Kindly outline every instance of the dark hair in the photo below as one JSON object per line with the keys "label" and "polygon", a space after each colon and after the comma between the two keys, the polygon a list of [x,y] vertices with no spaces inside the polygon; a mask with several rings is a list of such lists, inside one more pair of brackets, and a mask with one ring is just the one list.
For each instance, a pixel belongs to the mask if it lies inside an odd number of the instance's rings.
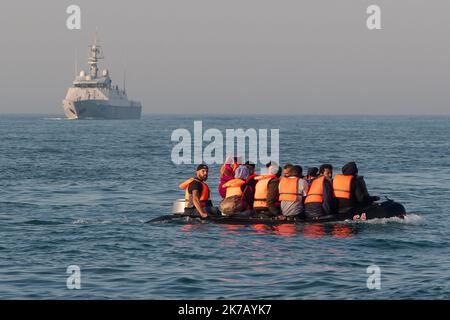
{"label": "dark hair", "polygon": [[255,163],[254,163],[250,161],[246,161],[245,164],[247,166],[254,168],[256,167]]}
{"label": "dark hair", "polygon": [[313,177],[317,177],[317,175],[319,171],[320,170],[316,167],[312,167],[308,169],[307,174],[308,176]]}
{"label": "dark hair", "polygon": [[196,171],[198,171],[204,169],[208,170],[208,166],[205,164],[201,164],[197,166]]}
{"label": "dark hair", "polygon": [[342,167],[342,173],[345,175],[356,175],[358,174],[358,170],[357,166],[355,162],[350,162],[346,164]]}
{"label": "dark hair", "polygon": [[328,169],[332,171],[333,169],[332,165],[330,164],[323,164],[320,166],[319,173],[322,174],[323,174],[326,168],[327,169]]}
{"label": "dark hair", "polygon": [[294,165],[291,170],[291,176],[293,176],[301,178],[303,175],[303,170],[301,166],[299,165]]}
{"label": "dark hair", "polygon": [[290,163],[287,163],[284,167],[284,169],[290,169],[294,167],[294,165]]}

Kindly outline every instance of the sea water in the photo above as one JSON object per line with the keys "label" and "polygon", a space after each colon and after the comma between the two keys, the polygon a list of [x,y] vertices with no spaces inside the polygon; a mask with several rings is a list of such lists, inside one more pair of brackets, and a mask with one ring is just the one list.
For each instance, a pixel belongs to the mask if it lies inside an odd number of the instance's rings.
{"label": "sea water", "polygon": [[[393,117],[351,116],[145,116],[140,121],[68,121],[56,116],[4,116],[0,117],[0,298],[13,299],[219,299],[389,299],[450,299],[450,117],[397,116]],[[171,159],[172,148],[171,133],[178,128],[192,128],[195,120],[202,120],[204,128],[232,128],[279,129],[280,164],[288,162],[302,165],[304,169],[324,163],[334,164],[336,174],[347,161],[356,161],[372,195],[387,196],[405,205],[408,214],[406,219],[380,219],[372,221],[297,225],[286,225],[278,227],[221,225],[194,222],[146,223],[150,219],[170,213],[172,202],[184,195],[177,185],[193,175],[195,165],[175,165]],[[211,165],[209,181],[214,201],[218,205],[218,185],[219,165]],[[79,266],[79,289],[70,290],[68,266]],[[367,284],[374,266],[379,268],[379,290]]]}

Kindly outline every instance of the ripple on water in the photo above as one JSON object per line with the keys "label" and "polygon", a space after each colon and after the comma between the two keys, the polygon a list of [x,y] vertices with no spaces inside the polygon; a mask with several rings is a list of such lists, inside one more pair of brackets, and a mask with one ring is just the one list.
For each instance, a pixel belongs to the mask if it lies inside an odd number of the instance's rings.
{"label": "ripple on water", "polygon": [[[114,299],[197,298],[350,299],[449,298],[450,240],[448,229],[450,222],[450,198],[443,196],[449,193],[450,167],[448,130],[450,118],[440,117],[246,117],[170,116],[145,117],[140,121],[61,121],[45,120],[40,117],[0,118],[0,190],[3,197],[0,202],[0,278],[7,281],[1,288],[1,298],[23,298]],[[349,160],[357,161],[360,173],[364,174],[370,192],[376,195],[386,195],[405,205],[408,215],[403,219],[380,219],[362,222],[269,226],[221,226],[193,221],[153,224],[143,223],[160,215],[169,214],[172,201],[184,196],[177,184],[193,174],[195,165],[176,166],[171,162],[170,134],[177,128],[193,129],[193,120],[203,120],[203,128],[216,128],[222,131],[237,125],[243,128],[280,128],[280,163],[295,162],[306,168],[329,162],[338,169]],[[67,265],[80,265],[82,277],[82,290],[75,292],[66,290]],[[382,289],[375,292],[367,290],[367,266],[377,264],[382,269]],[[209,181],[214,203],[218,203],[219,165],[211,165]],[[428,172],[439,172],[439,179],[429,179]],[[300,140],[308,142],[307,152],[302,152]],[[346,142],[344,153],[336,138]]]}

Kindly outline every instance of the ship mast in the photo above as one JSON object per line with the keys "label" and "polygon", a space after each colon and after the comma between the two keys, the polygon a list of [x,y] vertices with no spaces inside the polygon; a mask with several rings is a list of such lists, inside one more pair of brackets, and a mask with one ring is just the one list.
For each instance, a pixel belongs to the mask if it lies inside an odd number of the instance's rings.
{"label": "ship mast", "polygon": [[101,46],[98,45],[97,40],[97,30],[95,33],[94,40],[94,44],[91,46],[89,46],[90,52],[90,56],[88,59],[88,63],[90,66],[90,75],[92,79],[93,79],[97,78],[98,72],[98,68],[97,64],[99,60],[104,58],[101,51]]}
{"label": "ship mast", "polygon": [[123,91],[126,96],[126,69],[124,70],[123,81]]}

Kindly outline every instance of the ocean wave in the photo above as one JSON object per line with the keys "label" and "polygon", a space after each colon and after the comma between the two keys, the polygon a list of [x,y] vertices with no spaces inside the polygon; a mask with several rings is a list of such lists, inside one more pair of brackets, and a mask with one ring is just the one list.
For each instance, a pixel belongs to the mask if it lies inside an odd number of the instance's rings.
{"label": "ocean wave", "polygon": [[72,224],[79,225],[94,225],[115,224],[144,224],[146,221],[142,219],[131,220],[127,219],[121,220],[105,220],[85,219],[81,218],[72,221]]}
{"label": "ocean wave", "polygon": [[37,150],[38,153],[49,153],[60,154],[65,152],[66,151],[62,149],[58,149],[49,147],[43,147]]}
{"label": "ocean wave", "polygon": [[57,225],[64,224],[61,222],[54,221],[42,220],[36,219],[32,219],[32,220],[25,221],[24,224],[33,225]]}
{"label": "ocean wave", "polygon": [[425,223],[425,219],[423,216],[416,214],[407,214],[402,218],[397,217],[385,218],[377,218],[363,221],[359,220],[355,221],[349,220],[345,221],[348,223],[363,224],[379,224],[398,223],[410,225],[422,225]]}

